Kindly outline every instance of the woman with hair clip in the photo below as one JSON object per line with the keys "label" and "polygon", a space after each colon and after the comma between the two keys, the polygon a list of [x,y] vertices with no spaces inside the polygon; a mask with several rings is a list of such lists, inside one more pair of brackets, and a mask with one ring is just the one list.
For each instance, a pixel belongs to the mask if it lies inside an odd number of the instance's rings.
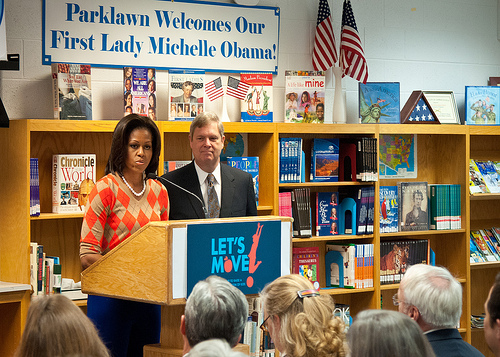
{"label": "woman with hair clip", "polygon": [[[169,210],[169,201],[167,191],[160,182],[146,178],[148,173],[155,173],[158,168],[161,145],[161,136],[155,123],[148,117],[132,114],[122,117],[116,126],[113,134],[110,153],[105,171],[105,176],[98,181],[89,196],[82,225],[80,244],[80,256],[82,268],[85,269],[149,222],[153,221],[168,220]],[[89,295],[87,305],[87,314],[96,326],[102,338],[114,357],[129,356],[142,356],[143,345],[159,343],[160,329],[160,305],[143,303],[93,295]]]}
{"label": "woman with hair clip", "polygon": [[318,291],[314,290],[312,283],[305,277],[295,274],[280,277],[265,286],[260,294],[264,311],[264,321],[261,326],[263,330],[268,331],[276,347],[280,351],[280,355],[288,357],[335,357],[345,356],[344,336],[344,325],[339,318],[333,317],[334,303],[330,295],[320,295]]}

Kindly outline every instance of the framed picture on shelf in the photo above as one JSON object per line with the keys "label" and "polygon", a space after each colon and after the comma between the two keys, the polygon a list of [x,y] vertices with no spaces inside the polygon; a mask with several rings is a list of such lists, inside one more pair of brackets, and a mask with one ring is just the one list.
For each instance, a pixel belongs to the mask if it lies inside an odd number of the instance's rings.
{"label": "framed picture on shelf", "polygon": [[441,124],[461,124],[455,99],[454,91],[422,91],[425,97],[429,103]]}

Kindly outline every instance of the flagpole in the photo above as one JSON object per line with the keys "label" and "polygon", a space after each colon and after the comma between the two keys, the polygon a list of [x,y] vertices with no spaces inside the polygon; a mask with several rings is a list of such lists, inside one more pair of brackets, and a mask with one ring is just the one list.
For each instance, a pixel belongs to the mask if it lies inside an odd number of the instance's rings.
{"label": "flagpole", "polygon": [[342,69],[338,66],[331,67],[332,68],[335,79],[334,99],[333,106],[333,123],[346,124],[346,105],[345,101],[346,101],[342,88]]}
{"label": "flagpole", "polygon": [[[222,109],[222,113],[221,118],[220,118],[222,122],[228,122],[232,121],[230,119],[227,111],[226,100],[227,95],[225,94],[221,97],[223,98]],[[227,86],[225,86],[224,94],[225,93],[227,93]]]}

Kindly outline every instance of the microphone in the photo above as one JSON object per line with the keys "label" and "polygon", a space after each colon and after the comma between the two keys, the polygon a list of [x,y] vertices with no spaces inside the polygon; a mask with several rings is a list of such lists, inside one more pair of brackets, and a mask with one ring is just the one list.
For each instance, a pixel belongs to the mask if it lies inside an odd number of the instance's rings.
{"label": "microphone", "polygon": [[207,209],[202,199],[198,196],[190,191],[171,181],[165,178],[159,176],[154,173],[150,173],[147,175],[147,179],[155,179],[162,180],[172,185],[189,194],[196,198],[201,204],[205,217],[205,218],[209,218]]}

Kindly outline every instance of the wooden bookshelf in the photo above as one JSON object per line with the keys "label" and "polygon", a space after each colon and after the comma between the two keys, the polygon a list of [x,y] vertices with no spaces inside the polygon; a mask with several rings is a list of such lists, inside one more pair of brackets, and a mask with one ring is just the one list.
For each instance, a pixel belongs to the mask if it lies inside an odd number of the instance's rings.
{"label": "wooden bookshelf", "polygon": [[[278,215],[278,191],[308,186],[312,192],[333,191],[370,186],[375,187],[375,213],[373,234],[358,236],[352,235],[293,239],[293,246],[320,246],[320,281],[323,293],[332,295],[336,302],[349,304],[353,315],[366,308],[380,308],[395,309],[391,298],[398,288],[397,284],[381,286],[379,282],[380,241],[403,238],[429,239],[431,247],[436,252],[436,264],[443,265],[459,278],[464,289],[463,311],[460,323],[462,336],[468,341],[478,333],[471,334],[470,314],[483,305],[483,288],[476,286],[476,275],[485,276],[479,281],[489,288],[491,277],[500,267],[471,268],[469,261],[469,234],[472,227],[486,221],[500,225],[500,199],[492,196],[486,201],[481,198],[468,198],[468,158],[500,159],[500,127],[479,128],[456,125],[394,124],[380,125],[368,124],[224,123],[226,133],[244,133],[247,138],[247,155],[260,157],[260,185],[258,215]],[[97,177],[102,177],[109,153],[112,134],[117,121],[69,121],[28,119],[24,120],[11,120],[9,129],[0,129],[0,148],[6,159],[0,161],[0,169],[4,174],[0,180],[0,192],[4,202],[0,222],[0,280],[29,285],[29,241],[35,241],[43,245],[46,252],[61,258],[63,277],[80,281],[79,242],[82,214],[51,214],[51,159],[53,154],[63,153],[74,154],[94,153],[97,157]],[[380,180],[376,182],[355,182],[279,184],[279,138],[284,137],[303,137],[306,164],[306,182],[309,176],[311,139],[316,138],[352,138],[367,137],[378,138],[384,134],[417,134],[418,177],[407,181],[426,181],[430,184],[436,183],[461,184],[462,229],[445,231],[404,232],[379,234],[379,217],[378,191],[380,185],[395,185],[398,180]],[[374,287],[365,289],[325,289],[324,258],[325,244],[332,242],[374,243]],[[191,160],[191,152],[188,140],[190,122],[157,122],[162,136],[162,151],[159,160]],[[39,158],[41,213],[40,217],[29,217],[29,157]],[[21,327],[24,322],[29,299],[25,299],[20,312]],[[481,208],[485,202],[499,209],[487,213]],[[482,294],[471,298],[471,286]],[[1,316],[0,325],[5,326],[5,316]],[[164,173],[161,165],[159,174]]]}

